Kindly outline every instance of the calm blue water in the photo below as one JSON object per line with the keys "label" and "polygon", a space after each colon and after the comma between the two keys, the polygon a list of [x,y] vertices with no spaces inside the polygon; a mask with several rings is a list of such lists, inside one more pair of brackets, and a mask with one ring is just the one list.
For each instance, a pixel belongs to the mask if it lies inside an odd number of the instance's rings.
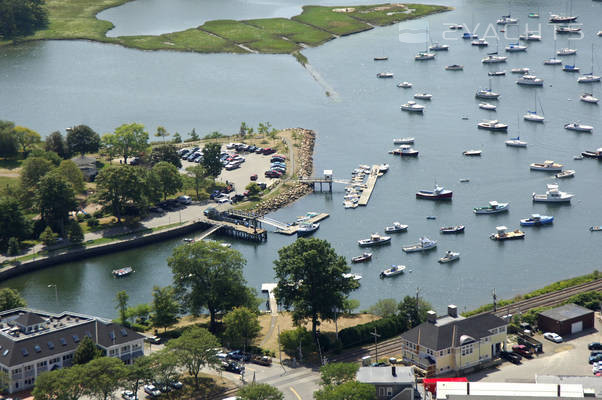
{"label": "calm blue water", "polygon": [[[600,175],[602,164],[591,160],[574,161],[572,156],[584,150],[602,147],[600,107],[578,102],[578,96],[586,90],[602,97],[601,85],[577,85],[577,76],[541,63],[553,53],[552,27],[545,24],[548,12],[561,13],[568,7],[564,1],[536,1],[529,5],[469,0],[453,2],[454,11],[335,40],[320,47],[304,51],[313,67],[335,94],[327,98],[325,91],[291,56],[182,54],[171,52],[145,52],[86,42],[42,42],[0,49],[0,92],[13,101],[0,102],[0,116],[45,133],[84,122],[105,133],[124,122],[139,121],[153,131],[158,124],[178,132],[236,131],[241,121],[255,125],[260,121],[271,121],[275,127],[305,127],[317,131],[315,172],[333,168],[336,177],[347,178],[358,164],[391,163],[390,172],[379,180],[368,207],[349,210],[342,209],[343,186],[336,187],[334,193],[315,193],[270,216],[288,222],[310,210],[331,213],[314,236],[329,240],[340,254],[350,258],[361,253],[355,242],[397,220],[410,226],[408,232],[394,236],[391,246],[375,249],[373,262],[353,266],[353,272],[363,275],[362,286],[353,296],[360,300],[362,310],[383,297],[400,298],[419,290],[439,311],[452,302],[464,311],[488,301],[494,286],[499,297],[510,297],[561,279],[599,269],[601,235],[587,231],[589,226],[602,224]],[[32,307],[64,309],[110,316],[117,315],[111,300],[118,290],[127,290],[133,303],[151,300],[152,285],[164,285],[171,280],[166,260],[180,240],[60,266],[7,281],[5,285],[21,289]],[[508,64],[491,67],[481,65],[480,59],[495,48],[496,38],[488,38],[491,47],[479,51],[464,40],[447,40],[451,51],[438,54],[435,61],[416,63],[412,56],[424,48],[424,30],[428,24],[431,38],[442,41],[445,23],[481,24],[475,33],[484,34],[487,25],[508,12],[520,19],[521,33],[527,21],[531,30],[541,21],[544,41],[530,43],[526,54],[510,54]],[[602,4],[587,0],[573,1],[573,11],[583,25],[584,39],[570,42],[579,51],[573,62],[589,73],[592,43],[596,44],[594,70],[599,76],[602,40],[598,36]],[[250,285],[259,289],[262,283],[273,281],[272,263],[279,248],[292,242],[293,238],[272,234],[265,245],[234,241],[233,246],[249,260],[245,273]],[[561,181],[561,190],[576,194],[571,206],[533,205],[530,197],[533,192],[544,193],[546,184],[554,181],[548,174],[529,171],[529,163],[551,159],[577,171],[575,178]],[[518,88],[515,74],[492,79],[492,88],[502,95],[495,114],[478,109],[474,91],[489,84],[487,71],[527,66],[546,82],[543,88]],[[526,228],[526,240],[499,244],[487,238],[500,225],[516,228],[520,220],[535,212],[555,216],[555,226],[538,229]],[[404,161],[386,153],[393,148],[393,137],[415,136],[420,158]],[[454,190],[454,200],[445,204],[414,199],[416,190],[432,188],[435,181]],[[398,107],[422,90],[434,94],[423,116],[403,114]],[[427,254],[403,254],[400,246],[415,242],[423,234],[440,241],[438,250]],[[474,216],[471,209],[492,200],[509,201],[510,213],[494,216]],[[511,125],[507,135],[476,130],[477,121],[492,117]],[[533,125],[522,121],[522,115],[535,105],[534,91],[545,115],[545,125]],[[412,272],[383,282],[378,273],[392,264],[405,264]],[[111,279],[110,270],[127,263],[136,266],[136,275],[124,280]],[[578,134],[563,130],[563,123],[578,121],[595,126],[594,134]],[[448,248],[462,253],[460,261],[449,266],[436,263]],[[465,235],[441,236],[439,226],[465,224]],[[506,148],[503,140],[518,135],[530,143],[527,149]],[[122,7],[148,4],[149,10],[161,14],[160,0],[142,0]],[[462,151],[473,147],[484,150],[481,158],[464,158]],[[393,80],[377,80],[374,74],[385,71],[396,73]],[[465,64],[464,72],[444,71],[445,64]],[[404,80],[414,82],[413,90],[398,89],[395,84]],[[59,290],[58,306],[48,284],[57,282]],[[374,63],[372,56],[388,54],[389,62]],[[541,20],[526,19],[531,10],[540,12]],[[500,37],[499,49],[513,40]],[[557,40],[558,48],[567,46],[566,37]],[[140,30],[120,34],[148,33],[142,24]],[[400,43],[399,33],[414,43]],[[426,215],[437,215],[437,220],[425,220]],[[470,178],[470,183],[459,183],[459,178]]]}

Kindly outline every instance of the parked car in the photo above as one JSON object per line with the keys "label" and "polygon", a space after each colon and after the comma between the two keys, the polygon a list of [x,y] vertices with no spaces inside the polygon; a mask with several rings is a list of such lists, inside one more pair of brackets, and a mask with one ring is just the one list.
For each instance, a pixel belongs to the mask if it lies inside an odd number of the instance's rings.
{"label": "parked car", "polygon": [[177,390],[182,389],[183,385],[182,382],[178,381],[173,381],[168,384],[172,387],[172,388]]}
{"label": "parked car", "polygon": [[147,343],[154,344],[156,345],[161,343],[161,338],[160,338],[157,336],[149,336],[151,337],[147,337],[144,339]]}
{"label": "parked car", "polygon": [[226,149],[233,149],[235,147],[236,143],[229,143],[226,145]]}
{"label": "parked car", "polygon": [[240,164],[230,162],[232,163],[228,163],[224,168],[227,170],[233,170],[239,168],[240,168]]}
{"label": "parked car", "polygon": [[286,157],[281,155],[275,155],[271,157],[270,161],[273,162],[277,161],[281,162],[285,162],[286,161]]}
{"label": "parked car", "polygon": [[235,350],[228,353],[228,358],[229,358],[233,360],[241,361],[239,360],[249,361],[251,358],[250,354],[244,352],[240,350]]}
{"label": "parked car", "polygon": [[589,344],[588,345],[588,350],[602,350],[602,343],[598,342],[593,342]]}
{"label": "parked car", "polygon": [[258,175],[256,174],[254,174],[250,176],[250,180],[252,181],[256,181],[258,179]]}
{"label": "parked car", "polygon": [[222,193],[220,190],[214,190],[210,195],[210,199],[212,200],[214,199]]}
{"label": "parked car", "polygon": [[247,149],[248,152],[254,153],[257,149],[258,148],[254,145],[250,145]]}
{"label": "parked car", "polygon": [[589,357],[589,363],[592,364],[595,362],[598,362],[602,361],[602,353],[592,353]]}
{"label": "parked car", "polygon": [[235,194],[231,199],[233,203],[235,203],[243,200],[245,196],[242,194]]}
{"label": "parked car", "polygon": [[135,400],[136,398],[135,394],[132,391],[128,390],[124,390],[126,391],[122,391],[121,394],[122,399],[127,400]]}
{"label": "parked car", "polygon": [[222,368],[227,371],[239,374],[244,370],[244,367],[243,367],[236,362],[234,361],[225,361],[227,362],[222,362]]}
{"label": "parked car", "polygon": [[257,154],[263,154],[264,149],[260,147],[258,147],[255,152]]}
{"label": "parked car", "polygon": [[178,197],[177,200],[179,203],[184,204],[186,205],[191,204],[192,200],[191,200],[190,196],[184,195],[182,195]]}
{"label": "parked car", "polygon": [[148,394],[149,396],[153,397],[157,397],[161,395],[161,391],[151,384],[146,384],[148,385],[144,385],[144,392]]}
{"label": "parked car", "polygon": [[269,148],[264,148],[263,150],[263,154],[266,155],[274,154],[276,151],[275,149]]}
{"label": "parked car", "polygon": [[199,155],[193,159],[193,162],[198,163],[200,163],[201,162],[203,157],[202,155]]}
{"label": "parked car", "polygon": [[594,362],[592,368],[592,372],[594,375],[599,376],[602,374],[602,362]]}
{"label": "parked car", "polygon": [[515,364],[520,364],[521,356],[515,353],[506,351],[500,351],[499,356],[500,354],[500,357]]}
{"label": "parked car", "polygon": [[543,335],[544,338],[548,340],[552,341],[556,343],[561,343],[563,340],[563,338],[559,335],[553,332],[545,332]]}
{"label": "parked car", "polygon": [[218,204],[222,204],[230,202],[231,201],[227,198],[218,198],[220,199],[216,199],[216,201]]}
{"label": "parked car", "polygon": [[519,345],[521,344],[512,346],[512,350],[513,352],[518,354],[523,357],[530,359],[533,357],[533,356],[530,350],[524,345]]}
{"label": "parked car", "polygon": [[274,166],[270,168],[270,170],[279,172],[282,176],[283,175],[286,173],[286,168],[281,167],[277,166]]}
{"label": "parked car", "polygon": [[280,178],[282,175],[282,173],[273,170],[269,170],[264,173],[265,177],[272,178]]}

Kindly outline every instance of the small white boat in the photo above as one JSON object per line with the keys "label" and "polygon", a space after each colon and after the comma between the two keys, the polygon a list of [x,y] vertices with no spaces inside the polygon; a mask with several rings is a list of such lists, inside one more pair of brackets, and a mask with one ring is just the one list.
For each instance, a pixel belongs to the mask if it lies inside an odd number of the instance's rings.
{"label": "small white boat", "polygon": [[409,145],[400,145],[399,148],[393,150],[391,154],[398,155],[404,157],[404,156],[409,157],[417,157],[419,153],[419,151],[414,149]]}
{"label": "small white boat", "polygon": [[373,58],[374,61],[387,61],[388,59],[388,57],[386,56],[378,56]]}
{"label": "small white boat", "polygon": [[477,124],[478,128],[481,129],[493,131],[507,131],[509,125],[501,123],[497,120],[490,120],[488,121],[484,121]]}
{"label": "small white boat", "polygon": [[389,164],[381,164],[377,166],[379,171],[379,173],[385,174],[384,173],[388,172],[389,168]]}
{"label": "small white boat", "polygon": [[358,240],[358,245],[361,247],[365,247],[378,246],[386,244],[389,244],[391,240],[391,236],[382,236],[376,233],[374,233],[368,239],[364,239]]}
{"label": "small white boat", "polygon": [[527,46],[521,44],[517,42],[518,43],[512,43],[505,47],[505,51],[508,52],[524,52],[527,50]]}
{"label": "small white boat", "polygon": [[560,59],[554,58],[550,58],[543,61],[544,65],[560,65],[562,64],[562,60]]}
{"label": "small white boat", "polygon": [[470,182],[470,179],[468,178],[461,178],[460,177],[459,182],[464,183]]}
{"label": "small white boat", "polygon": [[485,99],[498,99],[501,95],[495,92],[494,92],[490,89],[481,89],[476,92],[475,96],[476,98]]}
{"label": "small white boat", "polygon": [[438,260],[439,263],[448,263],[459,259],[460,257],[460,253],[458,252],[454,252],[450,250],[448,250],[443,257]]}
{"label": "small white boat", "polygon": [[390,72],[381,72],[376,74],[377,78],[393,78],[394,76],[394,74]]}
{"label": "small white boat", "polygon": [[602,77],[591,74],[586,74],[584,75],[579,77],[578,79],[578,83],[591,83],[600,82],[601,80],[601,78]]}
{"label": "small white boat", "polygon": [[511,15],[503,15],[505,16],[501,16],[496,22],[499,26],[500,25],[517,24],[519,19],[511,17]]}
{"label": "small white boat", "polygon": [[558,34],[580,34],[582,28],[574,26],[569,26],[559,25],[555,27],[555,32]]}
{"label": "small white boat", "polygon": [[444,70],[453,71],[463,70],[463,65],[453,64],[451,65],[447,65]]}
{"label": "small white boat", "polygon": [[429,48],[430,51],[447,51],[449,48],[449,46],[438,42],[433,42]]}
{"label": "small white boat", "polygon": [[363,262],[368,261],[372,258],[372,253],[366,252],[365,251],[362,255],[358,256],[356,256],[351,259],[352,263],[359,263]]}
{"label": "small white boat", "polygon": [[530,165],[530,169],[536,171],[558,172],[562,171],[563,165],[550,160],[547,160],[542,163],[531,163]]}
{"label": "small white boat", "polygon": [[565,170],[563,171],[555,174],[555,178],[560,179],[574,177],[575,175],[575,170]]}
{"label": "small white boat", "polygon": [[591,133],[593,130],[593,126],[585,125],[576,122],[574,123],[569,123],[564,125],[564,129],[580,132],[584,132]]}
{"label": "small white boat", "polygon": [[547,184],[547,190],[545,194],[539,194],[533,193],[532,196],[533,202],[558,203],[569,203],[574,195],[565,192],[559,191],[557,184]]}
{"label": "small white boat", "polygon": [[411,245],[402,247],[402,250],[407,253],[428,251],[437,247],[437,241],[432,240],[427,237],[420,237],[419,242]]}
{"label": "small white boat", "polygon": [[509,240],[524,239],[525,233],[517,229],[511,232],[507,232],[508,227],[504,226],[497,226],[496,229],[496,233],[490,235],[490,239],[494,240],[503,241]]}
{"label": "small white boat", "polygon": [[431,53],[424,51],[426,52],[420,52],[415,56],[415,60],[420,61],[427,60],[431,60],[435,58],[435,53]]}
{"label": "small white boat", "polygon": [[393,143],[396,144],[413,144],[415,140],[415,138],[413,137],[405,137],[403,138],[397,138],[393,140]]}
{"label": "small white boat", "polygon": [[342,275],[344,277],[342,278],[351,279],[357,281],[361,280],[362,278],[362,276],[358,274],[352,273],[346,273]]}
{"label": "small white boat", "polygon": [[474,150],[466,150],[461,153],[465,156],[481,156],[482,154],[482,150],[476,150],[472,149]]}
{"label": "small white boat", "polygon": [[412,88],[413,84],[409,82],[406,81],[399,83],[397,86],[401,88]]}
{"label": "small white boat", "polygon": [[408,225],[402,224],[399,222],[394,222],[392,226],[388,226],[384,228],[385,233],[398,233],[407,231],[408,227]]}
{"label": "small white boat", "polygon": [[391,277],[402,274],[406,268],[404,265],[392,265],[391,268],[386,269],[380,273],[380,277],[383,278],[387,277]]}
{"label": "small white boat", "polygon": [[496,201],[490,201],[488,206],[481,207],[477,207],[473,209],[473,212],[478,215],[483,214],[491,214],[504,212],[508,210],[509,208],[509,203],[499,203]]}
{"label": "small white boat", "polygon": [[488,103],[479,103],[479,108],[490,111],[495,111],[497,107],[498,106]]}
{"label": "small white boat", "polygon": [[473,40],[471,43],[472,46],[485,47],[489,46],[488,45],[488,43],[484,38],[480,38],[480,39]]}
{"label": "small white boat", "polygon": [[527,75],[525,74],[516,81],[516,84],[520,85],[533,86],[543,86],[544,80],[533,75]]}
{"label": "small white boat", "polygon": [[526,113],[528,114],[524,114],[523,117],[524,120],[532,122],[543,123],[545,119],[545,117],[538,114],[534,111],[530,111]]}
{"label": "small white boat", "polygon": [[117,278],[125,277],[129,275],[134,272],[133,268],[128,266],[123,268],[113,270],[112,273],[113,276]]}
{"label": "small white boat", "polygon": [[401,110],[405,111],[422,113],[424,110],[424,106],[420,105],[413,101],[408,101],[408,102],[400,106]]}
{"label": "small white boat", "polygon": [[415,99],[427,100],[431,100],[432,98],[432,94],[426,93],[418,93],[414,94],[414,96]]}
{"label": "small white boat", "polygon": [[532,12],[528,14],[528,18],[539,18],[539,14],[540,13]]}
{"label": "small white boat", "polygon": [[528,67],[522,67],[518,68],[515,68],[511,69],[511,73],[516,74],[528,74],[530,70]]}
{"label": "small white boat", "polygon": [[496,54],[490,54],[486,57],[481,60],[482,63],[487,64],[504,63],[508,60],[506,56],[500,56]]}
{"label": "small white boat", "polygon": [[589,228],[590,232],[602,231],[602,226],[592,226]]}
{"label": "small white boat", "polygon": [[556,55],[559,56],[569,56],[574,55],[578,52],[577,51],[576,49],[567,48],[564,48],[557,50]]}
{"label": "small white boat", "polygon": [[549,18],[549,22],[552,23],[568,23],[576,21],[578,17],[576,16],[566,16],[554,14],[551,14]]}
{"label": "small white boat", "polygon": [[510,147],[527,147],[527,142],[523,141],[520,140],[520,137],[516,137],[505,141],[505,144]]}
{"label": "small white boat", "polygon": [[527,32],[527,33],[519,35],[519,39],[525,41],[541,41],[542,37],[541,35],[540,35],[536,32]]}
{"label": "small white boat", "polygon": [[584,156],[580,155],[576,155],[572,158],[575,160],[583,160],[584,158]]}
{"label": "small white boat", "polygon": [[299,227],[297,231],[297,236],[299,237],[303,237],[308,236],[312,234],[319,229],[320,224],[318,223],[308,223],[304,222],[304,223],[299,224]]}
{"label": "small white boat", "polygon": [[594,97],[592,93],[585,93],[580,96],[580,100],[587,103],[596,104],[599,102],[599,99],[595,97]]}
{"label": "small white boat", "polygon": [[358,202],[346,201],[343,202],[344,208],[348,209],[353,208],[357,208],[358,206]]}
{"label": "small white boat", "polygon": [[447,27],[451,30],[461,30],[463,29],[463,25],[457,24],[452,24]]}
{"label": "small white boat", "polygon": [[504,70],[500,71],[492,71],[488,72],[488,76],[504,76],[506,75],[506,71]]}

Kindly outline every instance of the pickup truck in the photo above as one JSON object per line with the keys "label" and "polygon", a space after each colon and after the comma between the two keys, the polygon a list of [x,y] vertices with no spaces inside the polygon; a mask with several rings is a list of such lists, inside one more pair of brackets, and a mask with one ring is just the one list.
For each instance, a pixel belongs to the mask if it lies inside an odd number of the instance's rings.
{"label": "pickup truck", "polygon": [[512,346],[512,351],[526,358],[531,359],[533,356],[532,352],[527,346],[521,344]]}
{"label": "pickup truck", "polygon": [[252,357],[251,362],[261,365],[265,366],[269,366],[272,364],[272,360],[270,357],[264,356],[260,356],[256,355]]}
{"label": "pickup truck", "polygon": [[524,345],[535,353],[539,353],[543,352],[543,346],[541,342],[527,335],[520,333],[519,332],[517,339],[518,344]]}

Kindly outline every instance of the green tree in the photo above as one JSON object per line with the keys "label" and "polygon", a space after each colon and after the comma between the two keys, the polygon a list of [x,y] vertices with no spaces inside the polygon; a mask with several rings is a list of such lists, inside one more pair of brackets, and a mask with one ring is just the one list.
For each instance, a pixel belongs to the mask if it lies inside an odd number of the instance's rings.
{"label": "green tree", "polygon": [[21,172],[20,181],[21,187],[27,190],[32,190],[37,187],[42,177],[52,170],[55,166],[49,160],[39,157],[28,157],[23,163]]}
{"label": "green tree", "polygon": [[242,400],[283,400],[284,396],[282,392],[276,388],[270,385],[266,384],[259,384],[255,383],[250,385],[244,386],[240,389],[238,393],[238,397]]}
{"label": "green tree", "polygon": [[132,324],[137,323],[141,323],[145,324],[150,317],[152,310],[152,306],[147,303],[143,303],[130,307],[126,311],[127,317]]}
{"label": "green tree", "polygon": [[48,13],[45,7],[43,0],[0,0],[0,37],[6,40],[13,40],[19,37],[31,35],[37,30],[45,28],[48,24]]}
{"label": "green tree", "polygon": [[180,143],[182,142],[182,138],[180,134],[177,131],[173,136],[173,143]]}
{"label": "green tree", "polygon": [[172,164],[177,168],[182,168],[181,160],[177,153],[177,150],[174,145],[170,144],[165,144],[161,145],[152,147],[150,158],[150,164],[153,166],[162,161],[168,162]]}
{"label": "green tree", "polygon": [[304,327],[298,327],[291,330],[286,330],[280,333],[279,338],[280,343],[284,352],[291,357],[295,357],[302,361],[304,356],[314,351],[315,346],[311,332],[307,331]]}
{"label": "green tree", "polygon": [[143,172],[140,168],[131,166],[107,166],[100,171],[95,180],[97,185],[98,197],[100,204],[111,209],[113,214],[118,218],[118,222],[121,222],[121,218],[129,207],[135,208],[141,211],[146,205],[145,193],[146,195],[145,178]]}
{"label": "green tree", "polygon": [[256,183],[254,182],[250,182],[245,188],[249,193],[248,197],[256,197],[262,191],[260,186]]}
{"label": "green tree", "polygon": [[62,158],[56,153],[52,151],[46,151],[38,147],[33,147],[30,151],[28,155],[28,157],[36,157],[45,159],[49,161],[54,165],[52,166],[59,166],[62,160]]}
{"label": "green tree", "polygon": [[174,382],[179,380],[181,367],[180,365],[180,361],[175,353],[165,348],[151,354],[148,358],[150,359],[149,364],[149,370],[152,377],[150,381],[151,382],[158,387],[168,386],[170,382]]}
{"label": "green tree", "polygon": [[111,161],[120,154],[119,149],[117,143],[117,139],[115,134],[104,134],[101,138],[101,143],[100,147],[102,151],[109,159]]}
{"label": "green tree", "polygon": [[8,256],[15,256],[19,254],[21,250],[21,244],[19,239],[15,237],[11,237],[8,242],[8,246],[7,253]]}
{"label": "green tree", "polygon": [[54,152],[58,154],[61,158],[65,159],[69,157],[69,150],[66,142],[62,135],[59,131],[55,131],[46,137],[44,149],[49,152]]}
{"label": "green tree", "polygon": [[117,292],[116,299],[116,304],[117,302],[116,308],[119,312],[120,317],[119,320],[120,324],[127,324],[127,314],[126,312],[128,307],[127,306],[129,298],[128,293],[124,290]]}
{"label": "green tree", "polygon": [[63,177],[71,184],[74,191],[78,193],[83,192],[85,188],[83,174],[74,162],[70,160],[63,160],[59,166],[51,172]]}
{"label": "green tree", "polygon": [[98,349],[96,345],[88,335],[84,335],[77,347],[73,355],[73,363],[77,365],[81,365],[89,363],[91,361],[100,357],[101,353],[100,349]]}
{"label": "green tree", "polygon": [[191,141],[198,141],[200,138],[198,134],[197,134],[195,129],[193,128],[191,132],[189,133]]}
{"label": "green tree", "polygon": [[182,179],[180,174],[178,170],[174,165],[170,163],[165,161],[161,161],[155,165],[152,169],[153,173],[157,175],[160,186],[160,191],[163,195],[163,199],[166,200],[168,195],[176,194],[182,187]]}
{"label": "green tree", "polygon": [[246,123],[245,122],[241,122],[240,128],[239,131],[239,135],[242,137],[246,136],[246,135],[248,131],[248,127]]}
{"label": "green tree", "polygon": [[87,392],[94,398],[98,400],[106,400],[110,398],[115,391],[119,389],[127,373],[127,369],[120,359],[113,357],[101,357],[90,361],[85,367],[85,377],[81,383],[87,388]]}
{"label": "green tree", "polygon": [[124,124],[116,128],[113,139],[110,140],[112,146],[115,147],[117,154],[120,154],[124,159],[124,163],[127,164],[127,160],[130,156],[138,154],[146,150],[148,143],[148,139],[149,137],[142,124],[133,123],[129,124]]}
{"label": "green tree", "polygon": [[51,228],[50,226],[46,226],[46,227],[42,233],[40,234],[39,239],[43,242],[45,246],[50,246],[56,243],[58,236]]}
{"label": "green tree", "polygon": [[21,296],[17,290],[10,288],[2,288],[0,291],[0,311],[4,311],[16,308],[23,307],[27,306],[25,299]]}
{"label": "green tree", "polygon": [[151,369],[151,365],[152,359],[149,357],[143,357],[135,358],[134,362],[126,367],[127,369],[125,377],[125,381],[128,387],[132,392],[136,394],[141,386],[146,382],[151,381],[153,377],[153,372]]}
{"label": "green tree", "polygon": [[186,169],[188,176],[191,178],[193,187],[194,187],[196,193],[196,197],[197,201],[200,200],[200,191],[206,178],[207,174],[205,168],[201,165],[195,165],[187,168]]}
{"label": "green tree", "polygon": [[36,144],[41,143],[41,136],[36,132],[28,128],[20,126],[17,126],[13,129],[17,139],[17,143],[21,146],[21,150],[25,155],[31,147]]}
{"label": "green tree", "polygon": [[255,295],[245,286],[246,282],[243,276],[242,271],[246,261],[238,251],[229,248],[225,248],[216,242],[202,241],[177,247],[167,262],[173,271],[175,290],[183,307],[193,314],[198,315],[203,308],[207,309],[210,315],[210,330],[215,332],[218,315],[230,311],[233,307],[247,305],[255,301]]}
{"label": "green tree", "polygon": [[157,130],[154,136],[162,138],[163,142],[164,144],[165,142],[165,138],[171,135],[170,134],[163,126],[159,126],[158,125]]}
{"label": "green tree", "polygon": [[336,362],[334,363],[330,363],[323,365],[320,369],[322,385],[338,385],[355,380],[356,374],[359,368],[359,364],[353,363]]}
{"label": "green tree", "polygon": [[58,369],[53,371],[45,372],[38,376],[35,381],[35,386],[32,393],[35,400],[77,400],[84,396],[86,389],[82,383],[85,379],[85,366],[79,365],[75,365],[69,368]]}
{"label": "green tree", "polygon": [[30,225],[28,221],[25,217],[17,199],[10,197],[0,197],[0,251],[6,251],[10,238],[14,237],[20,239],[26,238],[30,233]]}
{"label": "green tree", "polygon": [[72,186],[63,177],[50,174],[41,178],[36,196],[36,203],[41,215],[41,219],[47,224],[62,234],[64,234],[64,226],[69,218],[69,212],[75,209],[77,204],[75,198]]}
{"label": "green tree", "polygon": [[82,156],[88,153],[94,153],[98,151],[100,147],[101,141],[99,134],[86,125],[78,125],[71,128],[67,129],[67,137],[66,139],[69,150],[71,154],[76,154],[78,153]]}
{"label": "green tree", "polygon": [[370,307],[368,311],[372,314],[381,317],[386,318],[394,316],[397,312],[398,308],[398,302],[394,299],[388,298],[386,299],[380,299],[377,303]]}
{"label": "green tree", "polygon": [[342,275],[350,272],[350,268],[346,263],[344,257],[338,256],[327,241],[313,238],[309,239],[299,239],[292,244],[279,249],[279,259],[275,261],[275,272],[278,283],[275,293],[277,300],[287,308],[293,307],[292,319],[297,325],[308,319],[311,319],[313,336],[316,337],[316,331],[320,319],[332,320],[337,309],[342,309],[344,301],[350,292],[358,288],[359,284],[352,279],[346,278]]}
{"label": "green tree", "polygon": [[236,307],[224,316],[224,321],[225,327],[224,336],[230,343],[231,347],[243,347],[247,349],[254,339],[258,337],[261,330],[261,326],[258,319],[258,315],[251,310],[245,307]]}
{"label": "green tree", "polygon": [[216,355],[220,344],[217,338],[211,334],[208,330],[198,327],[190,327],[185,330],[180,337],[169,341],[167,345],[167,349],[173,352],[176,356],[179,362],[193,378],[195,388],[198,389],[200,385],[199,375],[202,367],[216,367],[220,362]]}
{"label": "green tree", "polygon": [[[7,121],[0,120],[0,157],[13,157],[17,155],[18,151],[18,145],[16,137],[14,133],[14,123]],[[0,18],[2,18],[1,15],[2,11],[0,5]]]}
{"label": "green tree", "polygon": [[398,312],[399,317],[408,322],[408,325],[410,329],[418,325],[423,322],[427,320],[427,313],[432,307],[429,303],[425,301],[420,298],[416,299],[415,297],[409,296],[405,296],[400,302],[398,306],[399,314]]}
{"label": "green tree", "polygon": [[222,168],[222,164],[220,160],[221,149],[221,145],[218,143],[209,143],[204,147],[203,152],[203,158],[201,162],[206,170],[208,175],[216,178],[221,172]]}
{"label": "green tree", "polygon": [[80,225],[77,221],[73,221],[69,224],[69,228],[67,236],[70,242],[73,243],[78,244],[83,242],[84,238],[84,234],[82,229]]}
{"label": "green tree", "polygon": [[375,400],[377,399],[375,386],[371,384],[355,382],[346,382],[340,385],[326,386],[314,393],[314,400]]}
{"label": "green tree", "polygon": [[153,292],[153,296],[151,320],[152,320],[153,326],[166,329],[167,327],[172,325],[178,321],[179,305],[176,299],[174,289],[170,286],[162,288],[154,285]]}

